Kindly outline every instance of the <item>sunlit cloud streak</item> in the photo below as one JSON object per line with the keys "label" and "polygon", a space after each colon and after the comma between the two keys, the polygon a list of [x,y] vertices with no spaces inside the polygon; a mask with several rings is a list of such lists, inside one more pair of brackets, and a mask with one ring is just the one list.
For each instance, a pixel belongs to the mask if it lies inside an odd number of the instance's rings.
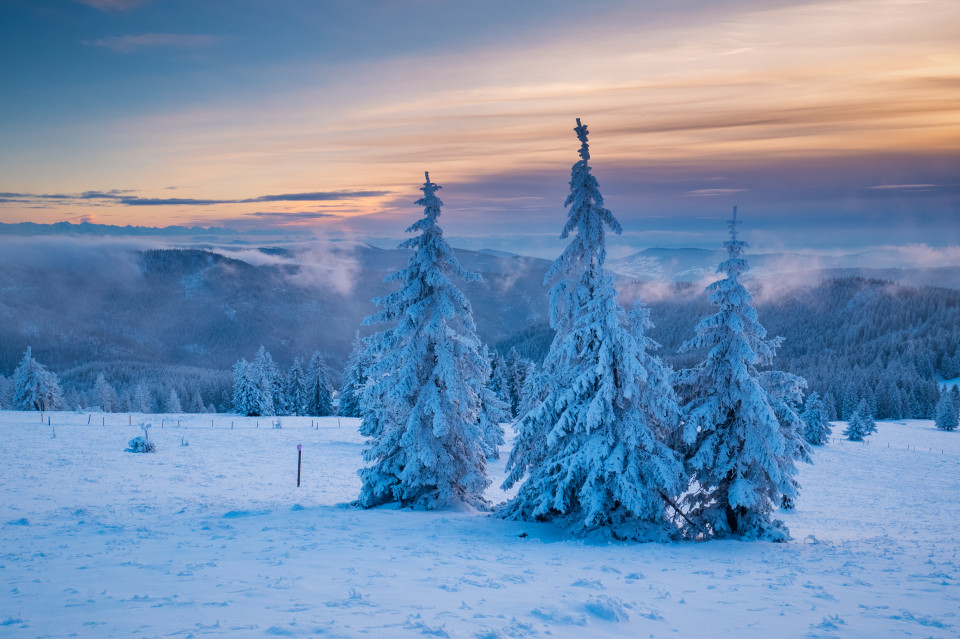
{"label": "sunlit cloud streak", "polygon": [[[178,108],[138,111],[95,127],[88,141],[106,160],[92,169],[65,161],[49,173],[52,192],[62,193],[103,175],[141,187],[140,195],[97,199],[118,219],[157,220],[175,205],[194,223],[215,224],[222,219],[301,224],[314,205],[290,199],[285,217],[256,216],[263,200],[241,194],[313,189],[371,193],[349,208],[323,212],[342,217],[338,229],[403,236],[424,169],[441,184],[451,232],[467,238],[494,234],[511,225],[520,234],[563,224],[562,202],[576,146],[571,129],[578,115],[590,126],[593,166],[609,203],[629,232],[683,234],[705,217],[726,215],[730,204],[739,202],[759,226],[792,219],[800,226],[814,219],[852,227],[879,218],[934,228],[957,201],[956,177],[960,172],[960,4],[943,0],[925,2],[846,0],[704,14],[693,13],[649,27],[643,6],[595,7],[580,23],[489,46],[370,58],[334,66],[306,59],[290,72],[299,79],[242,100],[231,95]],[[185,183],[213,197],[158,198],[165,185]],[[4,186],[34,179],[27,166],[5,168]],[[5,202],[0,214],[9,220],[22,202]],[[333,231],[331,218],[317,223]]]}

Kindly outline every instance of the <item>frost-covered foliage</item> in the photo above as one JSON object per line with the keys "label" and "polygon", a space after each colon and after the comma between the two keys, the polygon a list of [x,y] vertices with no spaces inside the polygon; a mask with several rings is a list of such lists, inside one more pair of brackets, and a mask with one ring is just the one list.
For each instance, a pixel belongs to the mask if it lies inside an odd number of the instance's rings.
{"label": "frost-covered foliage", "polygon": [[363,387],[366,382],[366,370],[367,364],[364,357],[365,343],[357,332],[354,338],[351,350],[343,375],[342,385],[339,395],[338,414],[347,417],[362,417],[360,402]]}
{"label": "frost-covered foliage", "polygon": [[485,347],[484,352],[485,359],[491,363],[491,376],[481,392],[481,403],[479,419],[479,424],[482,435],[482,447],[485,457],[489,460],[500,459],[499,447],[505,443],[502,423],[510,420],[509,404],[496,393],[492,382],[493,378],[493,363],[497,358],[490,358]]}
{"label": "frost-covered foliage", "polygon": [[141,422],[140,427],[143,434],[132,439],[128,442],[128,446],[124,452],[139,453],[153,453],[156,449],[154,442],[149,439],[149,429],[152,424]]}
{"label": "frost-covered foliage", "polygon": [[307,397],[306,406],[306,414],[316,416],[328,416],[334,414],[332,391],[330,381],[330,373],[323,355],[318,350],[312,356],[308,366],[306,382]]}
{"label": "frost-covered foliage", "polygon": [[286,378],[286,404],[289,414],[298,416],[307,415],[307,392],[303,370],[299,358],[295,358]]}
{"label": "frost-covered foliage", "polygon": [[506,489],[528,476],[515,497],[501,508],[499,515],[512,519],[552,521],[576,533],[645,540],[669,538],[671,527],[666,516],[666,499],[683,491],[683,468],[677,455],[665,442],[678,429],[680,412],[669,379],[669,372],[651,352],[656,346],[644,333],[650,322],[640,307],[630,320],[618,302],[612,277],[605,269],[605,227],[619,234],[622,228],[609,210],[605,209],[596,178],[590,172],[587,127],[578,121],[575,130],[581,143],[580,160],[572,166],[567,221],[560,238],[574,237],[547,273],[546,282],[552,282],[550,322],[556,333],[538,381],[531,391],[542,398],[517,424],[518,434],[507,465]]}
{"label": "frost-covered foliage", "polygon": [[278,414],[284,414],[286,407],[283,376],[270,354],[264,347],[260,346],[252,363],[242,359],[233,366],[233,409],[240,414],[250,416],[270,416]]}
{"label": "frost-covered foliage", "polygon": [[832,428],[828,420],[825,404],[819,394],[814,392],[807,397],[801,417],[804,424],[803,436],[809,444],[819,446],[828,443]]}
{"label": "frost-covered foliage", "polygon": [[952,431],[958,429],[958,421],[960,421],[960,405],[958,387],[954,386],[952,392],[944,388],[936,406],[934,416],[936,428],[946,431]]}
{"label": "frost-covered foliage", "polygon": [[760,374],[758,367],[770,365],[782,339],[768,339],[740,277],[749,268],[743,254],[746,243],[737,239],[735,208],[726,248],[728,257],[717,269],[727,276],[707,286],[710,301],[719,311],[702,319],[695,328],[695,337],[682,346],[681,351],[706,351],[706,358],[695,367],[678,371],[677,380],[685,417],[683,438],[687,446],[687,466],[697,488],[683,499],[690,508],[689,515],[716,537],[735,536],[746,538],[787,539],[788,532],[781,522],[770,517],[780,503],[791,503],[797,495],[794,460],[807,458],[796,410],[804,380],[788,374],[773,371]]}
{"label": "frost-covered foliage", "polygon": [[465,281],[481,281],[480,275],[463,270],[445,239],[437,222],[443,204],[435,193],[440,187],[426,178],[422,198],[415,203],[424,208],[424,216],[406,230],[420,233],[400,245],[413,251],[406,268],[386,277],[386,281],[400,283],[401,289],[375,301],[381,310],[364,320],[366,324],[390,323],[391,327],[370,337],[366,353],[371,361],[362,398],[362,433],[370,438],[363,455],[370,465],[358,471],[363,484],[358,503],[366,508],[399,501],[400,505],[431,509],[461,505],[486,506],[483,493],[487,485],[480,421],[482,394],[489,372],[475,329],[470,303],[451,279],[455,277]]}
{"label": "frost-covered foliage", "polygon": [[178,395],[175,389],[170,389],[164,405],[164,412],[169,413],[182,413],[182,406]]}
{"label": "frost-covered foliage", "polygon": [[112,386],[107,382],[103,373],[99,373],[94,385],[94,393],[97,404],[103,412],[115,412],[121,410],[120,402],[116,392]]}
{"label": "frost-covered foliage", "polygon": [[13,379],[14,390],[12,403],[15,410],[55,410],[63,407],[62,393],[57,375],[48,371],[32,357],[32,349],[28,347],[21,361],[14,372]]}
{"label": "frost-covered foliage", "polygon": [[861,399],[848,421],[847,427],[842,433],[849,441],[862,441],[867,436],[876,432],[877,428],[872,413],[866,400]]}

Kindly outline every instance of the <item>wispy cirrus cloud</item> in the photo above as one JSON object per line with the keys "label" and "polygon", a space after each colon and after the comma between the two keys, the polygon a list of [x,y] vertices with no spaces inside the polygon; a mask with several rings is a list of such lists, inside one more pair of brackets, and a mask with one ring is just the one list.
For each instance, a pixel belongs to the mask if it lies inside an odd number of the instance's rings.
{"label": "wispy cirrus cloud", "polygon": [[82,42],[87,46],[102,47],[119,54],[128,54],[146,49],[161,48],[193,49],[204,48],[216,45],[221,40],[218,36],[203,34],[146,33],[134,35],[112,36]]}
{"label": "wispy cirrus cloud", "polygon": [[[101,200],[128,206],[204,206],[226,204],[244,204],[274,202],[313,202],[338,201],[380,197],[392,193],[388,191],[358,190],[311,192],[264,195],[250,198],[234,199],[174,198],[148,198],[130,195],[136,191],[121,189],[105,191],[86,191],[79,194],[40,194],[5,192],[0,192],[0,202],[58,201],[63,203]],[[315,218],[328,214],[312,213]],[[254,213],[254,215],[273,215],[269,213]]]}
{"label": "wispy cirrus cloud", "polygon": [[729,195],[746,191],[749,189],[735,188],[711,188],[707,189],[700,189],[689,191],[684,194],[689,197],[712,197]]}
{"label": "wispy cirrus cloud", "polygon": [[141,5],[145,4],[150,0],[77,0],[82,4],[104,11],[126,11]]}

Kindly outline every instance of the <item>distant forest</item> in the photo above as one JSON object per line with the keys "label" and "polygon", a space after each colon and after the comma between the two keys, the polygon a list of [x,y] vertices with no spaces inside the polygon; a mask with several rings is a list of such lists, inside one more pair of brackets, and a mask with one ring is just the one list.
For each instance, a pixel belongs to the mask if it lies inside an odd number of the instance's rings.
{"label": "distant forest", "polygon": [[[97,379],[101,374],[116,394],[113,410],[131,410],[146,403],[160,413],[171,405],[171,390],[185,410],[232,410],[232,365],[265,345],[282,369],[318,350],[326,356],[335,388],[352,341],[364,317],[376,310],[370,299],[391,290],[382,277],[406,261],[407,253],[362,246],[349,253],[350,287],[341,289],[323,283],[323,277],[334,278],[339,262],[325,263],[309,282],[285,249],[260,250],[277,262],[258,266],[206,250],[155,250],[101,258],[99,262],[70,269],[54,262],[46,266],[0,263],[0,406],[9,407],[10,376],[28,345],[38,361],[60,377],[65,402],[70,408],[98,406]],[[831,419],[847,418],[860,398],[866,399],[877,418],[932,417],[940,380],[960,377],[960,290],[906,285],[881,280],[850,277],[826,279],[755,304],[770,336],[784,336],[775,367],[801,375],[824,397]],[[463,286],[472,303],[480,337],[506,357],[513,347],[521,356],[539,362],[553,338],[547,322],[548,297],[543,280],[548,261],[458,250],[462,265],[483,275],[485,282]],[[681,282],[649,304],[655,328],[648,334],[663,345],[659,355],[675,369],[695,363],[696,355],[677,355],[677,347],[692,336],[695,323],[710,310],[701,287]],[[622,291],[652,292],[651,284],[623,280]]]}

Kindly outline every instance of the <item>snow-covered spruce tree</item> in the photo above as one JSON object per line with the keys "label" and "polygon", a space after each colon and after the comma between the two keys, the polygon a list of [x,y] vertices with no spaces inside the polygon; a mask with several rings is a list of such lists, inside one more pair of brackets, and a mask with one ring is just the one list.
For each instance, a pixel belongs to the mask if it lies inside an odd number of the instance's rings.
{"label": "snow-covered spruce tree", "polygon": [[804,424],[803,437],[809,444],[819,446],[826,444],[829,440],[832,429],[828,419],[826,406],[818,393],[814,392],[807,397],[801,417]]}
{"label": "snow-covered spruce tree", "polygon": [[[501,423],[510,420],[509,404],[499,397],[488,380],[487,384],[481,389],[481,405],[479,417],[479,425],[482,436],[481,446],[487,460],[500,459],[499,447],[504,444],[504,431]],[[484,357],[486,361],[491,362],[486,348],[484,348]]]}
{"label": "snow-covered spruce tree", "polygon": [[678,427],[680,414],[667,371],[657,357],[648,352],[655,344],[644,335],[645,322],[628,319],[618,300],[612,277],[605,269],[605,226],[619,234],[622,229],[609,210],[605,209],[596,178],[590,173],[587,127],[578,121],[575,130],[580,143],[580,160],[572,166],[567,221],[560,239],[575,235],[545,277],[552,285],[550,319],[556,334],[542,367],[543,400],[517,423],[518,434],[507,464],[508,475],[503,488],[509,488],[528,475],[518,494],[498,511],[504,518],[534,521],[551,521],[578,534],[645,540],[666,540],[675,529],[666,517],[666,501],[684,489],[682,465],[676,453],[664,442]]}
{"label": "snow-covered spruce tree", "polygon": [[365,343],[356,332],[347,364],[343,373],[343,381],[339,396],[338,414],[347,417],[361,417],[360,401],[363,387],[366,382],[366,369],[367,365],[364,357],[365,349]]}
{"label": "snow-covered spruce tree", "polygon": [[867,436],[876,432],[877,428],[874,418],[866,399],[861,399],[856,405],[848,421],[848,427],[841,433],[851,441],[862,441]]}
{"label": "snow-covered spruce tree", "polygon": [[289,414],[299,416],[307,415],[307,392],[304,374],[299,358],[295,358],[286,378],[286,386],[285,390],[286,398],[286,404]]}
{"label": "snow-covered spruce tree", "polygon": [[175,389],[171,388],[165,401],[164,408],[164,412],[173,414],[182,412],[182,407],[177,393]]}
{"label": "snow-covered spruce tree", "polygon": [[331,385],[329,380],[330,374],[324,356],[317,350],[312,356],[308,366],[307,376],[305,385],[307,391],[306,414],[316,416],[328,416],[334,414]]}
{"label": "snow-covered spruce tree", "polygon": [[258,414],[263,416],[284,415],[286,411],[284,380],[279,368],[269,352],[261,345],[256,354],[250,369],[252,378],[259,388],[261,405]]}
{"label": "snow-covered spruce tree", "polygon": [[483,491],[488,487],[479,421],[483,389],[489,372],[473,322],[471,304],[451,280],[480,281],[480,275],[463,270],[445,239],[438,223],[442,203],[435,193],[439,188],[425,173],[424,196],[414,204],[424,207],[424,216],[406,230],[420,233],[399,245],[414,250],[405,268],[387,277],[386,282],[399,282],[402,288],[375,301],[382,309],[365,320],[365,324],[389,323],[393,326],[368,338],[369,378],[362,396],[363,421],[360,432],[370,437],[363,455],[370,465],[358,471],[363,483],[358,503],[367,508],[398,501],[401,506],[429,509],[463,506],[486,507]]}
{"label": "snow-covered spruce tree", "polygon": [[190,412],[195,413],[202,413],[206,412],[206,407],[203,401],[203,399],[199,391],[195,391],[192,399],[190,405]]}
{"label": "snow-covered spruce tree", "polygon": [[687,447],[687,467],[698,489],[683,499],[691,508],[689,515],[717,537],[731,536],[783,540],[790,536],[781,521],[770,519],[776,504],[792,503],[797,494],[794,460],[808,459],[795,410],[803,380],[780,372],[761,374],[757,367],[771,365],[781,338],[769,339],[751,304],[752,298],[739,279],[749,268],[743,254],[746,243],[737,239],[735,207],[726,244],[727,258],[717,269],[727,276],[707,286],[710,301],[719,311],[702,319],[695,328],[695,337],[682,345],[681,352],[706,351],[706,359],[694,368],[679,371],[676,377],[685,415],[683,437]]}
{"label": "snow-covered spruce tree", "polygon": [[133,408],[132,412],[149,413],[152,411],[152,401],[150,393],[141,381],[135,387],[133,395]]}
{"label": "snow-covered spruce tree", "polygon": [[96,379],[93,390],[94,394],[94,402],[103,412],[108,413],[114,412],[120,410],[120,403],[116,392],[112,386],[107,382],[103,373],[101,372]]}
{"label": "snow-covered spruce tree", "polygon": [[934,419],[936,427],[941,430],[948,431],[952,431],[958,429],[958,419],[960,419],[960,408],[955,403],[952,395],[948,390],[944,389],[935,407]]}
{"label": "snow-covered spruce tree", "polygon": [[32,349],[28,347],[21,361],[14,372],[13,379],[14,388],[13,399],[13,406],[15,410],[37,410],[42,411],[59,409],[63,404],[63,398],[58,378],[54,373],[48,371],[32,357]]}

